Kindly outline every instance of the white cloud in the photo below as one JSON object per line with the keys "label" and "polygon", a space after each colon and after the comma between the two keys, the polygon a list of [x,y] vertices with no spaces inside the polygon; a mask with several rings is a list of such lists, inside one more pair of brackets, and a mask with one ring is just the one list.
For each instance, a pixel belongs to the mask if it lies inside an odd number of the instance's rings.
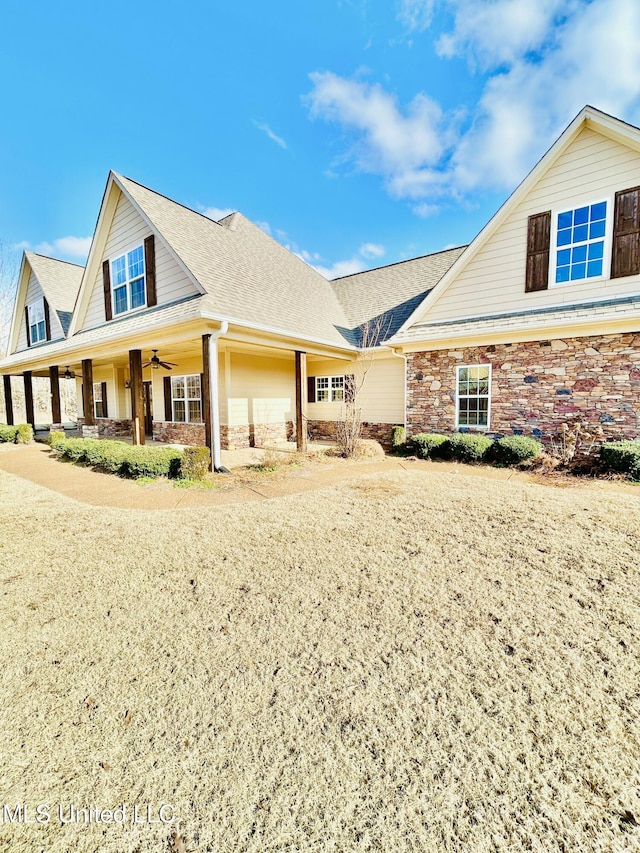
{"label": "white cloud", "polygon": [[367,243],[363,243],[359,250],[360,255],[365,258],[376,258],[384,256],[385,252],[385,248],[381,244]]}
{"label": "white cloud", "polygon": [[67,256],[73,257],[86,258],[91,247],[92,240],[91,236],[84,237],[68,236],[56,240],[54,244],[57,249]]}
{"label": "white cloud", "polygon": [[25,250],[49,256],[61,255],[65,257],[70,258],[85,260],[89,252],[92,241],[92,236],[82,237],[72,236],[68,236],[49,241],[43,241],[35,245],[32,244],[28,241],[22,241],[14,245],[13,248],[20,251]]}
{"label": "white cloud", "polygon": [[235,211],[231,208],[220,208],[212,206],[202,208],[200,212],[205,216],[217,222]]}
{"label": "white cloud", "polygon": [[405,27],[410,31],[421,31],[427,29],[431,23],[435,4],[435,0],[401,0],[398,18]]}
{"label": "white cloud", "polygon": [[483,90],[474,107],[446,112],[426,94],[418,93],[406,106],[399,103],[396,95],[380,87],[326,72],[312,74],[313,89],[307,99],[312,117],[337,123],[347,135],[348,147],[343,159],[362,171],[380,176],[390,196],[413,200],[412,210],[419,216],[430,216],[446,198],[457,200],[476,188],[513,189],[581,108],[588,103],[633,122],[640,118],[640,55],[636,39],[640,28],[640,4],[635,0],[414,0],[402,0],[399,16],[409,31],[426,30],[436,7],[451,14],[451,31],[434,35],[443,64],[451,57],[466,58],[472,71],[483,70]]}
{"label": "white cloud", "polygon": [[284,139],[274,133],[271,129],[268,124],[260,122],[254,121],[254,125],[260,130],[265,133],[268,137],[270,139],[283,149],[287,149],[287,144]]}
{"label": "white cloud", "polygon": [[314,87],[308,98],[311,116],[338,123],[352,135],[352,146],[349,156],[362,171],[382,175],[391,194],[400,197],[422,195],[438,179],[432,168],[443,158],[452,139],[452,123],[446,123],[440,107],[421,92],[402,110],[396,96],[384,90],[381,86],[344,78],[330,72],[315,72],[310,75]]}
{"label": "white cloud", "polygon": [[329,267],[317,264],[312,265],[321,275],[330,280],[363,271],[365,268],[365,263],[360,259],[356,257],[347,260],[338,261]]}

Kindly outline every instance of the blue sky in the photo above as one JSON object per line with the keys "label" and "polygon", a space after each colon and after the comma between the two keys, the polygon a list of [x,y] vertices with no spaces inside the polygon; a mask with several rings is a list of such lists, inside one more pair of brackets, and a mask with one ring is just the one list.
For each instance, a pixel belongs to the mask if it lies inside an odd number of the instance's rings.
{"label": "blue sky", "polygon": [[104,3],[4,0],[0,77],[4,82],[0,142],[0,245],[32,249],[82,263],[85,258],[109,169],[113,169],[215,218],[236,208],[331,277],[469,242],[586,102],[637,125],[640,121],[640,4],[635,0],[284,0],[236,4],[190,0],[177,3],[114,0]]}

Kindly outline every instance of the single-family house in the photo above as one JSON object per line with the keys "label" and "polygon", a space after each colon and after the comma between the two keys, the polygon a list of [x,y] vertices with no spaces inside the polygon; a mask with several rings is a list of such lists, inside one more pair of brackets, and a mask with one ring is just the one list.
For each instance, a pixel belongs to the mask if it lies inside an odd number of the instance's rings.
{"label": "single-family house", "polygon": [[[53,423],[59,420],[59,375],[77,376],[79,420],[85,434],[130,435],[137,444],[146,438],[211,446],[214,465],[220,467],[220,449],[243,447],[295,436],[299,448],[305,448],[307,436],[332,437],[346,401],[357,390],[365,434],[388,444],[394,424],[406,424],[408,432],[474,430],[498,434],[524,433],[547,437],[576,415],[600,424],[611,437],[640,436],[640,130],[586,106],[471,244],[329,281],[237,212],[216,222],[120,175],[110,173],[85,269],[26,252],[23,259],[7,357],[0,364],[4,380],[7,421],[12,421],[10,376],[23,375],[26,391],[34,375],[50,377]],[[367,362],[366,384],[353,382],[365,355]],[[32,400],[26,395],[28,420],[34,421]]]}

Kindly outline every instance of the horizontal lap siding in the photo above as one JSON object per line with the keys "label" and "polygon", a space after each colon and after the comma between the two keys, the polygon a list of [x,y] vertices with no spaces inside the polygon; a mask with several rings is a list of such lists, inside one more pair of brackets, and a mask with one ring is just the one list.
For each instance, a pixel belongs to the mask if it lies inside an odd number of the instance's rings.
{"label": "horizontal lap siding", "polygon": [[[370,364],[360,395],[363,422],[401,424],[404,419],[404,360],[395,358],[375,361]],[[313,362],[308,365],[308,374],[315,376],[333,376],[349,374],[357,374],[360,369],[356,363],[333,360],[321,362]],[[308,403],[308,416],[310,420],[339,420],[342,407],[340,403]]]}
{"label": "horizontal lap siding", "polygon": [[[25,306],[43,297],[43,291],[33,271],[31,271],[26,297]],[[57,340],[63,337],[63,332],[56,312],[52,306],[49,306],[50,313],[51,340]],[[21,320],[19,328],[17,351],[27,349],[26,323],[24,310],[21,315]]]}
{"label": "horizontal lap siding", "polygon": [[616,191],[640,184],[640,154],[589,129],[585,129],[542,179],[535,186],[441,297],[427,312],[428,321],[454,319],[535,308],[546,306],[628,294],[637,292],[640,280],[638,276],[555,287],[534,293],[525,293],[527,222],[528,217],[546,210],[572,206],[609,197],[611,205]]}
{"label": "horizontal lap siding", "polygon": [[266,358],[231,352],[230,359],[231,378],[227,404],[227,425],[280,423],[295,420],[295,368],[293,358],[289,359]]}
{"label": "horizontal lap siding", "polygon": [[[117,205],[102,260],[115,258],[125,251],[143,243],[144,238],[152,232],[150,228],[125,197],[121,195]],[[195,287],[165,247],[160,239],[156,238],[155,242],[156,262],[156,282],[158,305],[166,304],[196,293]],[[102,263],[100,264],[82,328],[88,329],[105,324],[105,318]]]}

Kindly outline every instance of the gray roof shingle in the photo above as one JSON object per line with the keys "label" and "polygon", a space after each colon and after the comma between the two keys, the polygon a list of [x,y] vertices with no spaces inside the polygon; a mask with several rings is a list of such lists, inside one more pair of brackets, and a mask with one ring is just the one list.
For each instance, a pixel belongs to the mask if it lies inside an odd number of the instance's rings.
{"label": "gray roof shingle", "polygon": [[25,256],[39,283],[50,307],[55,310],[60,321],[65,336],[67,335],[72,314],[84,272],[84,267],[73,263],[52,258],[27,251]]}

